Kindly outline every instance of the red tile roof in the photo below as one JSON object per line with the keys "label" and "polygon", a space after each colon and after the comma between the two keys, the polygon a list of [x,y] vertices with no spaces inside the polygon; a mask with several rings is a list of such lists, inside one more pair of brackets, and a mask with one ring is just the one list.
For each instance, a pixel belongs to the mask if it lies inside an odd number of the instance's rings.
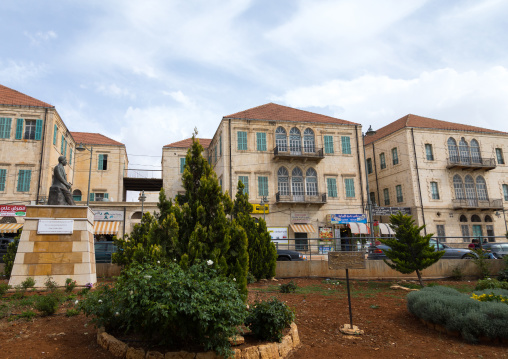
{"label": "red tile roof", "polygon": [[359,125],[359,124],[331,117],[297,109],[272,103],[263,105],[229,115],[222,118],[228,118],[250,120],[269,120],[273,121],[306,122],[327,123],[334,124],[355,125]]}
{"label": "red tile roof", "polygon": [[409,114],[377,130],[375,135],[365,137],[365,145],[369,144],[375,141],[391,134],[401,129],[406,127],[434,129],[445,130],[487,133],[508,134],[507,133],[499,131],[487,129],[479,127],[456,123],[443,121],[419,116],[411,114]]}
{"label": "red tile roof", "polygon": [[[190,148],[192,145],[192,137],[187,139],[176,142],[163,146],[163,147],[184,148]],[[212,140],[212,139],[197,138],[197,139],[204,149],[208,148]]]}
{"label": "red tile roof", "polygon": [[76,132],[71,132],[71,134],[77,144],[81,143],[85,144],[94,145],[108,145],[125,146],[124,144],[107,137],[103,135],[98,133]]}
{"label": "red tile roof", "polygon": [[9,88],[0,84],[0,105],[28,106],[34,107],[55,108],[51,105],[19,92],[15,90]]}

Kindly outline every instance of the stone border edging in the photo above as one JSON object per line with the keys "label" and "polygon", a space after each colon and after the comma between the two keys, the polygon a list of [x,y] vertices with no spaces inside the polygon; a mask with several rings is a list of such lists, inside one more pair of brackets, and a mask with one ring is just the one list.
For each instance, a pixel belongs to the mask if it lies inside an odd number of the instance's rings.
{"label": "stone border edging", "polygon": [[[183,351],[161,353],[157,351],[151,351],[145,352],[143,348],[136,349],[117,339],[113,336],[105,332],[104,329],[99,329],[97,335],[97,343],[102,347],[110,352],[114,356],[118,358],[133,359],[221,359],[224,357],[217,355],[214,351],[194,353]],[[233,359],[257,359],[261,358],[265,359],[283,359],[287,357],[290,352],[300,346],[300,341],[296,324],[292,322],[289,334],[283,337],[280,343],[272,343],[249,347],[242,349],[233,349],[234,354]]]}

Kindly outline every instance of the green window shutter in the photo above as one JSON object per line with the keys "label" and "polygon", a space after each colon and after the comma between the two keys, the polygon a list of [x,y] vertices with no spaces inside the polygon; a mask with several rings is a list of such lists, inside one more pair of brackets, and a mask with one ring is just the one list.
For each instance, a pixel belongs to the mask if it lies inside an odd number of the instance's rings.
{"label": "green window shutter", "polygon": [[222,156],[222,134],[219,139],[219,146],[220,152],[220,156]]}
{"label": "green window shutter", "polygon": [[72,165],[73,154],[73,150],[74,149],[70,148],[69,164],[70,165]]}
{"label": "green window shutter", "polygon": [[218,162],[217,161],[217,144],[214,148],[214,163]]}
{"label": "green window shutter", "polygon": [[103,154],[99,154],[98,159],[98,170],[103,170],[103,156],[104,156]]}
{"label": "green window shutter", "polygon": [[334,178],[327,178],[328,197],[337,197],[337,192],[336,179]]}
{"label": "green window shutter", "polygon": [[53,146],[54,144],[55,146],[57,142],[58,128],[58,127],[55,123],[54,128]]}
{"label": "green window shutter", "polygon": [[5,191],[6,175],[6,169],[0,169],[0,191]]}
{"label": "green window shutter", "polygon": [[244,189],[244,193],[248,194],[249,192],[249,185],[248,176],[239,176],[239,180],[243,183],[245,187]]}
{"label": "green window shutter", "polygon": [[333,136],[325,135],[327,136],[324,136],[325,153],[329,154],[333,154],[334,153],[333,142]]}
{"label": "green window shutter", "polygon": [[[504,184],[502,185],[504,197],[505,202],[506,201],[508,201],[508,185]],[[1,172],[0,174],[0,186],[1,184]],[[5,183],[5,178],[4,181]]]}
{"label": "green window shutter", "polygon": [[67,151],[67,144],[68,144],[67,140],[65,140],[64,149],[63,156],[66,157]]}
{"label": "green window shutter", "polygon": [[266,133],[256,133],[257,145],[257,150],[260,151],[266,151]]}
{"label": "green window shutter", "polygon": [[63,156],[64,149],[64,145],[65,141],[64,135],[62,135],[61,140],[61,147],[60,152]]}
{"label": "green window shutter", "polygon": [[32,170],[19,170],[18,177],[17,191],[20,192],[28,192],[30,191],[31,171]]}
{"label": "green window shutter", "polygon": [[39,120],[36,120],[35,140],[41,140],[42,136],[42,127],[43,121],[41,119],[37,119]]}
{"label": "green window shutter", "polygon": [[104,199],[109,199],[109,193],[104,193]]}
{"label": "green window shutter", "polygon": [[345,181],[346,193],[346,197],[349,198],[354,198],[355,196],[354,180],[350,178],[346,178]]}
{"label": "green window shutter", "polygon": [[343,136],[341,137],[342,149],[342,153],[345,154],[351,154],[350,136]]}
{"label": "green window shutter", "polygon": [[23,130],[24,120],[19,118],[18,117],[16,124],[16,130],[15,139],[19,140],[22,139],[23,135]]}
{"label": "green window shutter", "polygon": [[91,203],[92,202],[95,200],[95,194],[94,193],[90,193],[89,195]]}
{"label": "green window shutter", "polygon": [[219,184],[222,189],[222,178],[219,179]]}
{"label": "green window shutter", "polygon": [[247,132],[243,131],[239,131],[237,132],[238,150],[247,150]]}
{"label": "green window shutter", "polygon": [[180,158],[180,173],[183,173],[184,171],[186,158]]}
{"label": "green window shutter", "polygon": [[268,196],[268,178],[266,177],[258,177],[258,188],[259,196]]}
{"label": "green window shutter", "polygon": [[0,118],[0,138],[7,139],[11,138],[10,137],[11,123],[11,118]]}

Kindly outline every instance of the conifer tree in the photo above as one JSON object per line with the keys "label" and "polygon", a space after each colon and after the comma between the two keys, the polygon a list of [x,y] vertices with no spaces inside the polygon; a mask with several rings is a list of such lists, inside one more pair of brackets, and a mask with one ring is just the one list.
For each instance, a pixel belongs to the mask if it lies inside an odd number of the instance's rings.
{"label": "conifer tree", "polygon": [[418,227],[412,217],[401,212],[390,216],[391,227],[394,229],[396,238],[391,238],[379,239],[380,242],[390,247],[390,249],[384,251],[391,263],[386,260],[384,260],[387,265],[396,270],[405,274],[409,274],[416,271],[421,286],[424,287],[421,271],[438,261],[444,253],[444,251],[435,251],[434,246],[430,244],[430,240],[433,234],[422,236],[420,233],[425,226]]}

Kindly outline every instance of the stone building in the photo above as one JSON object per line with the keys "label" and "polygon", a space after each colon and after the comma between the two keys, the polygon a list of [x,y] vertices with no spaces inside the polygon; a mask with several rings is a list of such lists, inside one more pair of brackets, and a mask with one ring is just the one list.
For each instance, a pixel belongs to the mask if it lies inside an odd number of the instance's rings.
{"label": "stone building", "polygon": [[[508,200],[508,169],[504,157],[508,150],[508,134],[498,131],[422,117],[410,114],[378,130],[375,135],[365,138],[366,161],[368,174],[369,196],[374,204],[381,207],[409,207],[418,225],[426,225],[425,233],[432,233],[450,243],[459,243],[470,242],[473,237],[494,241],[496,236],[503,236],[507,231],[504,209]],[[388,222],[388,216],[374,216],[381,222]]]}
{"label": "stone building", "polygon": [[[288,238],[293,239],[297,249],[305,249],[308,244],[320,244],[324,253],[327,249],[326,240],[333,237],[349,237],[353,234],[366,233],[367,229],[364,206],[366,202],[365,183],[365,171],[363,154],[361,125],[335,118],[271,103],[223,117],[212,139],[199,139],[205,150],[204,155],[215,170],[219,183],[233,198],[236,193],[238,181],[243,182],[254,207],[254,216],[265,217],[273,238],[281,244],[287,243]],[[163,151],[163,182],[167,197],[174,197],[182,190],[181,181],[186,152],[192,143],[191,138],[164,146]]]}

